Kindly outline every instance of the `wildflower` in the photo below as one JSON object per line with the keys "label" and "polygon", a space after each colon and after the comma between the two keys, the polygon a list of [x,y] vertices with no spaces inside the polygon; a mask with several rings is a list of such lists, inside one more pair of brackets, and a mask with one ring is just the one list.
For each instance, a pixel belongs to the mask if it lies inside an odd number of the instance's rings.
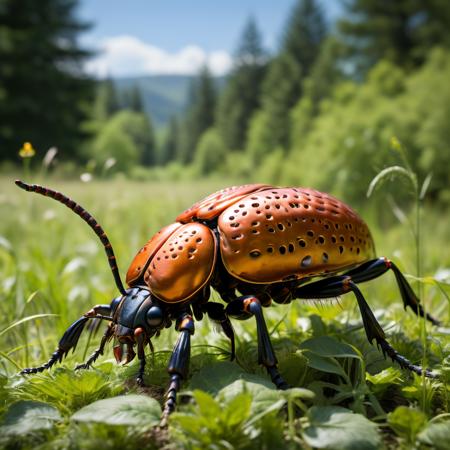
{"label": "wildflower", "polygon": [[42,163],[45,168],[48,168],[51,164],[56,156],[58,152],[58,149],[55,147],[51,147],[47,152],[43,159],[43,161]]}
{"label": "wildflower", "polygon": [[80,175],[80,180],[85,183],[91,182],[93,177],[91,173],[85,172]]}
{"label": "wildflower", "polygon": [[30,158],[34,156],[36,152],[35,151],[35,150],[30,142],[25,142],[22,147],[19,151],[19,156],[22,158]]}

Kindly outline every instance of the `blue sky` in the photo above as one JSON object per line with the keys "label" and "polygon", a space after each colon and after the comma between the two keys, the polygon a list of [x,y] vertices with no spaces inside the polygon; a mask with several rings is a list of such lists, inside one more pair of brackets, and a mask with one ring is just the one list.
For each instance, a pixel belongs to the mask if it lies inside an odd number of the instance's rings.
{"label": "blue sky", "polygon": [[[204,64],[208,64],[214,73],[221,74],[227,71],[232,63],[232,54],[237,44],[243,28],[249,16],[255,17],[264,39],[264,45],[270,50],[276,50],[281,36],[281,31],[295,0],[226,0],[222,1],[206,0],[127,0],[81,0],[78,15],[83,19],[93,23],[94,27],[82,37],[82,43],[100,52],[88,65],[88,70],[97,75],[125,76],[158,73],[194,73]],[[335,18],[341,11],[340,0],[322,0],[321,2],[329,19]]]}

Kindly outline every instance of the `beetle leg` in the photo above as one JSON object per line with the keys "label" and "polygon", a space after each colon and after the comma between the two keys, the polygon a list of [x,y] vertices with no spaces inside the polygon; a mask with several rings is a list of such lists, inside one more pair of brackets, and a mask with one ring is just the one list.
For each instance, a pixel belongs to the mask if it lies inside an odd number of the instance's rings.
{"label": "beetle leg", "polygon": [[114,331],[114,323],[111,322],[108,326],[101,340],[99,348],[94,351],[85,363],[77,365],[74,370],[85,369],[89,369],[92,365],[97,359],[101,355],[103,355],[105,345],[109,340],[112,336]]}
{"label": "beetle leg", "polygon": [[140,327],[135,329],[134,334],[137,344],[137,353],[140,364],[138,375],[136,379],[137,384],[142,387],[146,386],[145,385],[144,380],[144,371],[146,363],[145,356],[145,351],[146,337],[143,328]]}
{"label": "beetle leg", "polygon": [[402,368],[406,368],[420,375],[424,374],[428,378],[437,378],[436,374],[411,363],[408,359],[398,353],[386,340],[384,332],[364,298],[361,292],[354,282],[352,277],[343,275],[341,276],[335,276],[302,286],[294,290],[295,297],[309,299],[328,298],[338,296],[352,291],[355,295],[358,303],[367,337],[372,345],[374,339],[381,349],[384,355],[388,355],[391,359],[399,364]]}
{"label": "beetle leg", "polygon": [[255,296],[242,296],[229,303],[226,308],[226,314],[232,317],[243,320],[247,319],[254,315],[257,327],[258,347],[258,363],[265,366],[270,376],[272,381],[278,389],[286,389],[289,387],[280,374],[277,367],[278,362],[274,352],[263,314],[261,303]]}
{"label": "beetle leg", "polygon": [[168,416],[175,410],[176,404],[176,398],[182,379],[186,379],[188,374],[190,358],[190,339],[195,330],[193,318],[188,313],[184,312],[177,321],[176,328],[180,333],[179,337],[176,343],[171,356],[168,367],[168,371],[170,375],[170,382],[165,397],[164,407],[162,417],[161,426],[166,426]]}
{"label": "beetle leg", "polygon": [[207,313],[209,318],[220,325],[225,335],[230,339],[231,343],[231,352],[230,359],[232,362],[235,358],[235,340],[234,331],[231,323],[225,311],[224,305],[220,304],[222,303],[211,302],[202,305],[202,310]]}
{"label": "beetle leg", "polygon": [[59,342],[57,349],[46,363],[40,366],[30,368],[26,368],[21,371],[20,374],[32,374],[44,371],[52,367],[56,362],[61,362],[71,349],[74,351],[76,347],[81,334],[87,321],[91,318],[112,319],[102,314],[109,314],[110,310],[110,305],[97,305],[76,321],[68,328]]}
{"label": "beetle leg", "polygon": [[406,279],[395,264],[386,258],[383,257],[371,260],[343,274],[343,276],[351,276],[353,283],[358,283],[370,280],[382,275],[389,270],[393,271],[398,285],[405,308],[409,306],[417,316],[424,317],[435,325],[439,326],[440,322],[429,314],[424,312],[422,305]]}

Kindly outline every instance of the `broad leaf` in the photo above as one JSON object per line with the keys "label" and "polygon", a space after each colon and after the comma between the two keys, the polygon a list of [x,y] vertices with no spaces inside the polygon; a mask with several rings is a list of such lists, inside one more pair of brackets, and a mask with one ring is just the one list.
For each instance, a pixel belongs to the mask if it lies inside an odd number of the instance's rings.
{"label": "broad leaf", "polygon": [[78,422],[92,422],[103,423],[111,425],[152,426],[159,423],[161,414],[161,409],[159,404],[155,399],[141,395],[125,395],[97,401],[81,409],[73,415],[71,419]]}
{"label": "broad leaf", "polygon": [[239,379],[225,387],[219,392],[219,396],[229,403],[234,398],[244,393],[251,394],[252,401],[251,406],[251,415],[253,416],[269,412],[268,409],[272,412],[274,404],[279,409],[284,405],[285,401],[281,391],[277,391],[274,387],[269,388],[264,384],[246,381]]}
{"label": "broad leaf", "polygon": [[305,427],[302,433],[303,439],[312,447],[328,449],[353,450],[363,450],[379,449],[381,445],[381,441],[377,426],[362,415],[353,413],[347,409],[339,407],[312,407],[308,412],[307,416],[310,424]]}
{"label": "broad leaf", "polygon": [[61,415],[57,409],[45,403],[32,401],[20,401],[10,406],[4,417],[0,430],[0,435],[24,435],[34,431],[51,429],[54,426],[55,422],[61,420]]}
{"label": "broad leaf", "polygon": [[345,377],[346,373],[342,367],[334,358],[328,357],[323,357],[311,352],[307,351],[303,354],[308,358],[308,365],[314,369],[329,373],[333,373]]}
{"label": "broad leaf", "polygon": [[300,348],[317,354],[324,357],[351,358],[355,358],[360,359],[360,355],[353,349],[353,347],[345,343],[340,342],[333,338],[328,336],[322,336],[308,339],[301,343]]}
{"label": "broad leaf", "polygon": [[190,388],[195,389],[199,389],[215,395],[222,389],[237,380],[245,380],[266,386],[268,388],[273,388],[273,385],[269,379],[264,377],[248,373],[244,371],[236,363],[226,362],[220,362],[206,366],[191,377]]}
{"label": "broad leaf", "polygon": [[437,423],[433,423],[426,427],[418,436],[419,441],[424,444],[428,445],[437,450],[446,450],[449,448],[450,438],[450,420],[445,422]]}
{"label": "broad leaf", "polygon": [[402,437],[411,443],[413,443],[417,434],[424,428],[427,422],[427,418],[425,414],[419,410],[402,406],[398,406],[392,413],[388,414],[388,423],[398,436]]}

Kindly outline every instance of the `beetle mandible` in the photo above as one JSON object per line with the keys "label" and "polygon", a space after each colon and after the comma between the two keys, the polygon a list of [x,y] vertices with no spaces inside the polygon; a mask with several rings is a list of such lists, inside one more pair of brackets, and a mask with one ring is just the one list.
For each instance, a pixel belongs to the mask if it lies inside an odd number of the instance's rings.
{"label": "beetle mandible", "polygon": [[[204,314],[217,323],[231,342],[231,360],[235,354],[234,332],[229,317],[243,320],[255,317],[258,343],[258,362],[264,366],[277,389],[288,388],[277,367],[277,362],[262,310],[273,302],[285,304],[295,299],[329,299],[351,292],[355,295],[369,343],[375,342],[382,352],[402,367],[431,378],[437,377],[434,373],[412,363],[389,344],[381,327],[368,305],[357,285],[377,277],[390,270],[394,273],[404,305],[436,325],[438,321],[424,311],[408,282],[393,262],[383,257],[376,257],[372,236],[366,224],[350,207],[328,194],[305,188],[280,188],[262,184],[253,184],[228,188],[210,195],[179,215],[174,223],[163,228],[140,249],[127,272],[126,281],[129,287],[124,289],[112,247],[103,229],[85,209],[63,194],[39,185],[30,185],[18,180],[16,184],[22,189],[50,197],[64,204],[82,218],[99,237],[104,247],[120,295],[108,305],[96,305],[67,329],[50,359],[43,365],[22,370],[22,374],[36,373],[50,368],[76,346],[85,325],[89,319],[98,318],[109,322],[99,346],[85,362],[75,368],[89,368],[103,352],[106,343],[114,337],[117,343],[114,347],[115,358],[120,362],[126,347],[126,363],[135,357],[135,347],[140,363],[137,383],[143,385],[146,345],[152,346],[151,339],[174,322],[179,335],[168,364],[170,382],[165,396],[163,420],[174,410],[181,381],[187,377],[190,357],[190,341],[195,329],[194,320],[200,321]],[[217,291],[224,303],[209,301],[211,287]]]}

